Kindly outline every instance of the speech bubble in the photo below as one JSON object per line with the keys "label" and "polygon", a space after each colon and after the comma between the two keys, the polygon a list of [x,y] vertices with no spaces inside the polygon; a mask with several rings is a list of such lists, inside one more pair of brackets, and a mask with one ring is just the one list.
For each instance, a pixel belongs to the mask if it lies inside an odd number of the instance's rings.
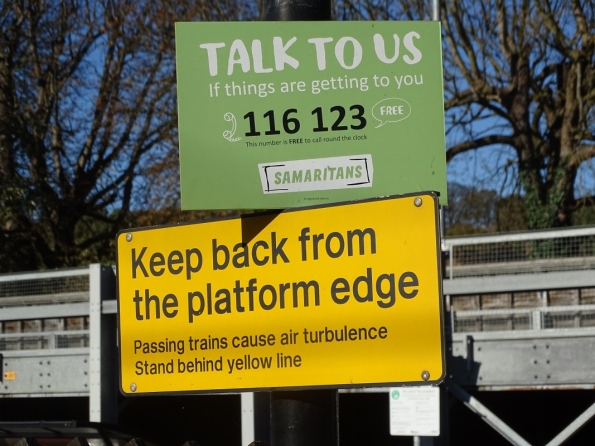
{"label": "speech bubble", "polygon": [[389,122],[394,123],[399,122],[409,117],[411,113],[411,107],[409,103],[403,99],[397,98],[386,98],[374,105],[372,109],[372,116],[381,123],[375,128],[379,128]]}

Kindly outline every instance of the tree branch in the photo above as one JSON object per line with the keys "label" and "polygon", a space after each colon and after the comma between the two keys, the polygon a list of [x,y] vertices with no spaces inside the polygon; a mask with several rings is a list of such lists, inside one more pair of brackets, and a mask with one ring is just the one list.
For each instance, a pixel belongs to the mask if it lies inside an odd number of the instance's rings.
{"label": "tree branch", "polygon": [[446,154],[447,162],[449,162],[456,156],[462,153],[466,152],[491,145],[500,144],[513,145],[514,141],[513,137],[497,134],[489,135],[469,141],[458,144],[448,149]]}
{"label": "tree branch", "polygon": [[582,163],[590,159],[595,158],[595,145],[581,145],[577,150],[573,152],[570,158],[569,165],[573,167],[578,167]]}

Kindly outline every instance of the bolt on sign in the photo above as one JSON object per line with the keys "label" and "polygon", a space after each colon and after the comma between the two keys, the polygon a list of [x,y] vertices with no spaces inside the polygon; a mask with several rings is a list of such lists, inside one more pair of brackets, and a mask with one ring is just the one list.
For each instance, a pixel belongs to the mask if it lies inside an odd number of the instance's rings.
{"label": "bolt on sign", "polygon": [[290,22],[176,23],[176,48],[182,209],[279,209],[431,190],[439,191],[441,204],[446,204],[446,172],[440,23],[436,22]]}
{"label": "bolt on sign", "polygon": [[277,214],[256,214],[224,220],[123,231],[117,237],[118,306],[121,365],[121,390],[126,394],[221,391],[256,389],[302,388],[315,386],[344,387],[441,382],[444,374],[444,343],[442,327],[440,251],[437,196],[433,193],[420,194],[284,211]]}

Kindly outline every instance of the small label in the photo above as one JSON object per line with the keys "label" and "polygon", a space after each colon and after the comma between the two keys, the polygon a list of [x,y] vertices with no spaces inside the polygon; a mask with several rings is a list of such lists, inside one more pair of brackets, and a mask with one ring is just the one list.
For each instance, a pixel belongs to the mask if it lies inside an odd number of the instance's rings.
{"label": "small label", "polygon": [[4,373],[4,379],[5,381],[9,381],[16,380],[16,371],[8,371]]}
{"label": "small label", "polygon": [[438,436],[440,433],[439,387],[422,386],[424,387],[413,387],[391,388],[389,393],[390,403],[390,434],[394,436]]}
{"label": "small label", "polygon": [[327,190],[371,187],[373,178],[373,167],[371,154],[289,161],[268,163],[258,165],[264,194]]}

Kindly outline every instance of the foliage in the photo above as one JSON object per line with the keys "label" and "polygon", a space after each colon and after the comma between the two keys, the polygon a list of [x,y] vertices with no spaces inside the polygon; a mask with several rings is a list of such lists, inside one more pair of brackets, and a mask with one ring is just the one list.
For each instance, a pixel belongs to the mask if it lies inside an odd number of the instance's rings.
{"label": "foliage", "polygon": [[449,199],[449,206],[445,209],[444,216],[444,224],[448,235],[461,235],[465,234],[489,232],[493,230],[496,212],[495,205],[497,197],[497,193],[492,190],[486,190],[476,189],[457,183],[449,183],[448,187]]}
{"label": "foliage", "polygon": [[479,189],[454,182],[448,184],[449,200],[449,206],[445,209],[443,222],[446,234],[450,236],[455,236],[484,233],[523,231],[528,228],[527,214],[523,198],[517,195],[502,197],[497,191],[488,189]]}

